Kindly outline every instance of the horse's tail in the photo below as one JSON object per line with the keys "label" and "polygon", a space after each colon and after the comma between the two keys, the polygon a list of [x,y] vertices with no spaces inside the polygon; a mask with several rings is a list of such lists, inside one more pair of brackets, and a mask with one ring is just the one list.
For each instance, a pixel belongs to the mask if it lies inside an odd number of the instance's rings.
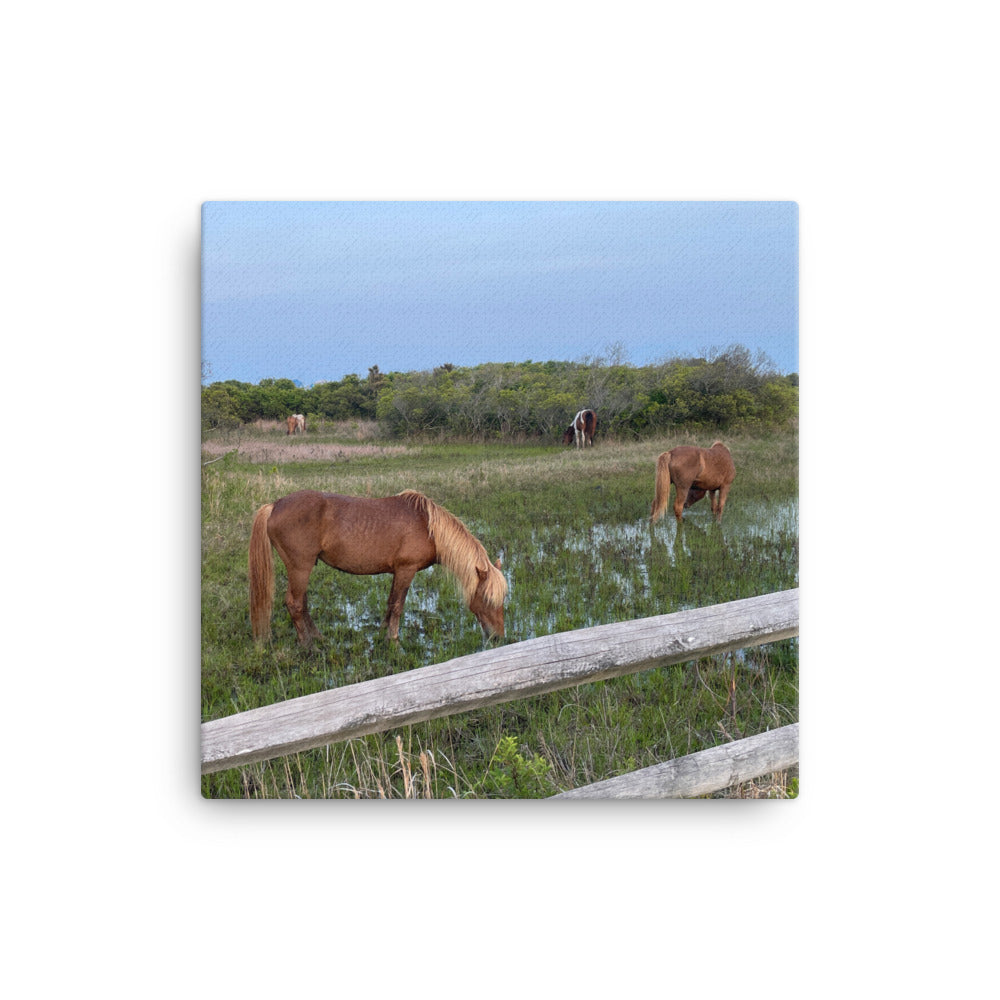
{"label": "horse's tail", "polygon": [[660,455],[657,462],[654,499],[651,510],[651,522],[655,523],[662,515],[669,501],[671,481],[670,477],[669,464],[671,452],[667,451]]}
{"label": "horse's tail", "polygon": [[248,558],[250,618],[252,634],[255,640],[264,640],[270,637],[270,625],[275,589],[275,582],[272,547],[267,532],[267,525],[274,503],[261,506],[255,514],[251,532]]}

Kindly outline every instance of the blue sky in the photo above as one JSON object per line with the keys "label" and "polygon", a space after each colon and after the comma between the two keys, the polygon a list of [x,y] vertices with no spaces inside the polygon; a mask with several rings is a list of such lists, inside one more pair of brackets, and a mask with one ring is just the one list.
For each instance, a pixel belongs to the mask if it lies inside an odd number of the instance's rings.
{"label": "blue sky", "polygon": [[736,343],[765,352],[781,372],[798,371],[798,209],[794,202],[207,202],[202,209],[202,355],[210,381],[288,377],[307,385],[366,373],[372,364],[384,371],[425,370],[446,362],[465,367],[486,362],[568,360],[605,355],[613,344],[622,344],[628,361],[638,366],[676,356],[698,355]]}

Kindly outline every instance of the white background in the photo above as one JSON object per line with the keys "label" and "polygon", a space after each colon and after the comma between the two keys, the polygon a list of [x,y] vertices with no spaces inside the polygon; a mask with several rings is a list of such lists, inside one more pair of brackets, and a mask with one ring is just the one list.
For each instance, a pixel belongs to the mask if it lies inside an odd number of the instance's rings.
{"label": "white background", "polygon": [[[674,992],[796,997],[829,991],[916,996],[971,995],[985,964],[996,873],[989,738],[995,725],[994,544],[997,168],[994,150],[996,62],[983,4],[539,4],[467,4],[46,4],[8,10],[3,42],[4,224],[5,489],[6,970],[41,996],[95,987],[108,998],[148,992],[251,997],[351,989],[483,995],[643,995]],[[204,803],[198,793],[198,208],[205,199],[789,199],[799,202],[801,227],[802,795],[797,802],[596,804]]]}

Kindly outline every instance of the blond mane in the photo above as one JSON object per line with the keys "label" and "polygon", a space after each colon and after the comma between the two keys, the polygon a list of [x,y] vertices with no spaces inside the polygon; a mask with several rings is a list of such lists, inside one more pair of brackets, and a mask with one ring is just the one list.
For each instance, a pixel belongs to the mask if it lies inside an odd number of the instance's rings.
{"label": "blond mane", "polygon": [[427,518],[429,537],[435,541],[438,561],[455,576],[461,586],[466,604],[470,603],[479,585],[478,571],[486,570],[487,576],[483,589],[483,600],[488,606],[499,607],[503,605],[507,592],[507,582],[503,574],[489,558],[484,546],[471,533],[461,520],[444,508],[439,506],[424,495],[414,490],[405,490],[397,495],[404,498]]}

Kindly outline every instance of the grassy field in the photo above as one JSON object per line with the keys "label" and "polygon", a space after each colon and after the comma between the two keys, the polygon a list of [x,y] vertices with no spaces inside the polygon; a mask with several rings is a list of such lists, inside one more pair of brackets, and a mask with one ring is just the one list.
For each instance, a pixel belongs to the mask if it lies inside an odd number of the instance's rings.
{"label": "grassy field", "polygon": [[[688,511],[679,532],[670,513],[652,528],[648,519],[657,454],[680,443],[711,444],[710,434],[620,443],[602,438],[585,453],[556,444],[381,443],[369,425],[318,425],[303,437],[288,438],[277,424],[262,424],[231,436],[206,439],[202,455],[202,720],[208,720],[278,701],[464,655],[482,649],[481,632],[452,577],[440,566],[418,574],[406,600],[398,648],[387,641],[381,629],[390,577],[353,577],[319,565],[309,582],[310,611],[324,637],[309,652],[299,648],[283,602],[284,572],[279,559],[272,643],[256,648],[250,636],[245,563],[250,524],[255,508],[301,488],[377,497],[416,488],[460,517],[503,567],[509,583],[506,641],[733,600],[798,586],[797,434],[793,431],[726,434],[738,470],[722,526],[713,523],[707,498]],[[202,777],[203,794],[210,797],[541,797],[798,720],[798,640],[786,641],[517,701]],[[795,795],[797,778],[780,774],[726,793],[739,796]]]}

